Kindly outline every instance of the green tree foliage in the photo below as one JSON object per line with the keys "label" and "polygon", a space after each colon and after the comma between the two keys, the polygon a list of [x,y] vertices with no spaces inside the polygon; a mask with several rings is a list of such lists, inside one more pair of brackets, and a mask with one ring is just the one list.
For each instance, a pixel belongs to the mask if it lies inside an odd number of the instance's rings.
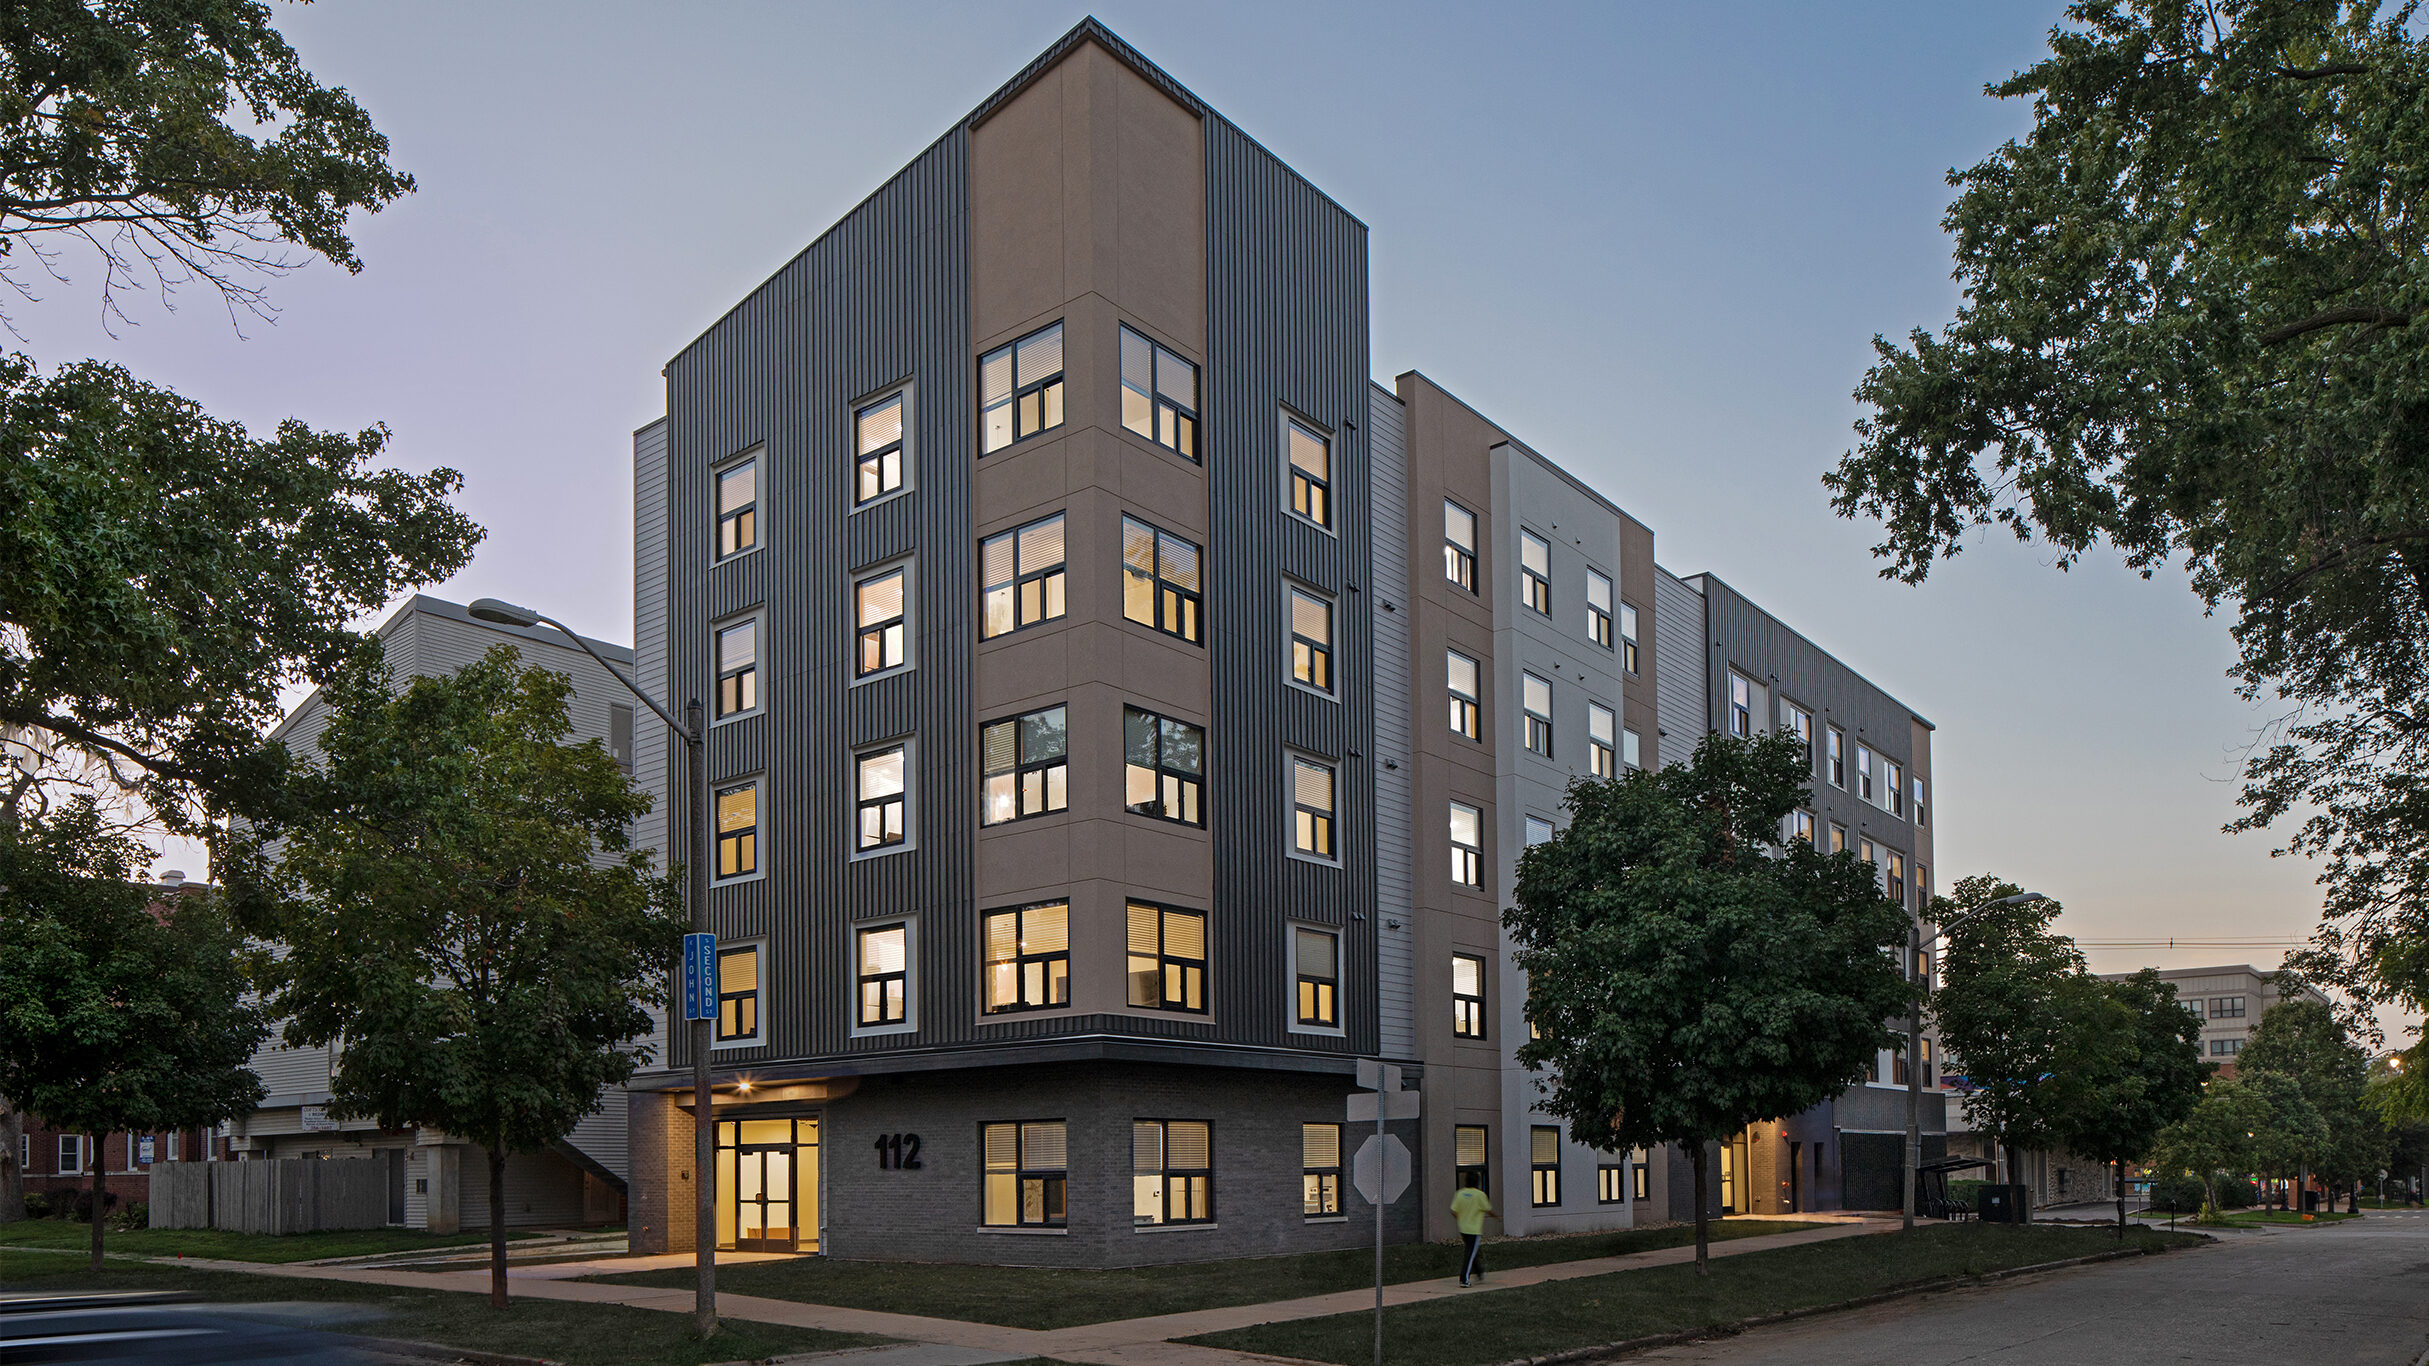
{"label": "green tree foliage", "polygon": [[2348,1186],[2375,1179],[2389,1154],[2389,1132],[2383,1117],[2365,1103],[2370,1063],[2368,1052],[2353,1041],[2335,1011],[2322,1003],[2298,998],[2290,989],[2300,984],[2286,980],[2281,999],[2264,1013],[2237,1061],[2239,1074],[2249,1077],[2282,1076],[2295,1087],[2324,1126],[2323,1140],[2299,1162],[2330,1183]]}
{"label": "green tree foliage", "polygon": [[[214,893],[198,890],[161,897],[136,879],[151,857],[140,844],[109,831],[90,801],[77,799],[42,820],[0,829],[0,1026],[0,1092],[57,1128],[98,1137],[111,1132],[188,1129],[215,1124],[255,1105],[263,1088],[246,1064],[268,1030],[233,966],[243,945]],[[101,1163],[95,1162],[91,1268],[101,1271],[103,1235]]]}
{"label": "green tree foliage", "polygon": [[2099,998],[2080,984],[2090,980],[2073,941],[2049,929],[2062,907],[2055,899],[2001,906],[1991,904],[2022,890],[1989,874],[1959,880],[1946,896],[1934,898],[1932,920],[1947,927],[1939,985],[1930,1002],[1944,1046],[1967,1080],[1963,1103],[1969,1121],[2009,1151],[2009,1171],[2016,1171],[2019,1149],[2052,1147],[2066,1123],[2071,1080],[2059,1071],[2066,1051],[2088,1047],[2070,1035],[2071,1023]]}
{"label": "green tree foliage", "polygon": [[384,670],[366,661],[349,667],[329,687],[322,770],[298,778],[292,819],[262,832],[286,839],[274,862],[253,849],[229,876],[276,898],[272,922],[287,954],[264,970],[290,1046],[342,1045],[331,1080],[331,1113],[446,1131],[481,1145],[489,1161],[493,1303],[506,1304],[504,1162],[560,1140],[649,1057],[641,1046],[684,925],[673,880],[651,874],[648,854],[631,849],[626,830],[650,805],[598,743],[566,744],[569,684],[562,675],[521,667],[515,650],[501,646],[451,678],[416,678],[394,693]]}
{"label": "green tree foliage", "polygon": [[2163,980],[2156,969],[2147,968],[2114,983],[2083,975],[2071,983],[2060,999],[2069,1025],[2054,1071],[2061,1092],[2054,1130],[2060,1146],[2079,1155],[2110,1163],[2115,1173],[2119,1237],[2126,1228],[2124,1165],[2148,1157],[2161,1131],[2185,1119],[2198,1102],[2212,1066],[2200,1059],[2200,1021],[2177,1000],[2175,985]]}
{"label": "green tree foliage", "polygon": [[2150,1163],[2155,1173],[2189,1175],[2201,1181],[2206,1195],[2200,1218],[2215,1221],[2221,1206],[2221,1177],[2262,1169],[2268,1154],[2266,1136],[2281,1119],[2268,1094],[2238,1079],[2214,1079],[2205,1086],[2201,1099],[2186,1118],[2160,1133]]}
{"label": "green tree foliage", "polygon": [[2033,131],[1950,180],[1961,192],[1946,216],[1965,302],[1940,336],[1917,330],[1903,347],[1875,339],[1880,358],[1860,386],[1859,444],[1826,479],[1839,513],[1881,520],[1886,574],[1918,582],[1980,524],[2047,539],[2062,569],[2105,539],[2144,574],[2177,560],[2206,605],[2233,610],[2241,692],[2289,700],[2284,727],[2248,761],[2241,830],[2298,820],[2289,848],[2325,859],[2326,918],[2305,970],[2374,1003],[2429,1008],[2429,496],[2419,454],[2429,397],[2421,328],[2429,308],[2429,54],[2412,7],[2315,0],[2084,0],[2051,37],[2052,56],[1989,91],[2033,103]]}
{"label": "green tree foliage", "polygon": [[1852,854],[1825,857],[1803,841],[1782,842],[1781,823],[1803,800],[1806,766],[1800,746],[1789,737],[1705,737],[1689,762],[1606,781],[1576,780],[1569,789],[1570,825],[1519,858],[1515,905],[1504,917],[1529,984],[1528,1015],[1540,1036],[1519,1047],[1518,1061],[1541,1073],[1542,1108],[1566,1121],[1577,1141],[1610,1151],[1670,1143],[1685,1145],[1695,1166],[1698,1269],[1706,1266],[1706,1146],[1757,1120],[1799,1113],[1862,1078],[1911,996],[1896,961],[1907,934],[1907,917],[1880,894],[1874,872]]}

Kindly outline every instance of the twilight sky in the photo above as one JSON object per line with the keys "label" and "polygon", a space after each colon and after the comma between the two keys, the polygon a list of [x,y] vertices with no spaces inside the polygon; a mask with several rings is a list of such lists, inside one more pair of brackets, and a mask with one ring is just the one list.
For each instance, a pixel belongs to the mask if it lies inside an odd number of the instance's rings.
{"label": "twilight sky", "polygon": [[[1942,324],[1952,311],[1943,176],[2029,128],[2029,109],[1984,99],[1981,87],[2038,58],[2059,3],[1453,6],[1266,3],[1185,6],[1105,1],[1098,17],[1370,225],[1376,379],[1419,368],[1647,521],[1667,568],[1717,573],[1937,723],[1937,885],[1991,870],[2066,902],[2061,928],[2085,940],[2251,937],[2269,946],[2089,950],[2095,970],[2249,961],[2267,967],[2316,917],[2311,874],[2254,836],[2228,836],[2241,752],[2266,714],[2231,695],[2229,640],[2173,573],[2145,583],[2102,554],[2062,576],[2045,550],[1987,534],[1919,589],[1877,579],[1870,528],[1831,516],[1817,479],[1848,447],[1871,336]],[[102,328],[90,263],[12,316],[44,362],[103,355],[263,431],[287,416],[346,430],[384,421],[400,463],[464,471],[463,507],[490,530],[474,564],[438,594],[516,598],[607,638],[630,639],[630,431],[661,412],[663,362],[1086,12],[1068,3],[674,4],[323,1],[278,17],[310,68],[366,105],[420,192],[357,228],[361,276],[318,265],[272,285],[279,321],[234,329],[214,296],[188,289],[173,314],[139,299],[114,339]]]}

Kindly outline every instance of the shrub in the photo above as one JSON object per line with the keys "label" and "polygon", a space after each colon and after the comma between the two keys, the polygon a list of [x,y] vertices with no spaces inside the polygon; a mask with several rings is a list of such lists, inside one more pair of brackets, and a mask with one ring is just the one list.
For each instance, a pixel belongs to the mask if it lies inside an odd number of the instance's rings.
{"label": "shrub", "polygon": [[1951,1209],[1971,1211],[1978,1207],[1978,1190],[1989,1183],[1979,1179],[1952,1179],[1947,1182],[1947,1196]]}
{"label": "shrub", "polygon": [[2202,1182],[2189,1174],[2154,1178],[2150,1183],[2149,1202],[2151,1209],[2178,1214],[2190,1214],[2198,1212],[2206,1198]]}
{"label": "shrub", "polygon": [[2257,1188],[2251,1181],[2233,1178],[2220,1179],[2219,1187],[2221,1206],[2226,1209],[2241,1209],[2253,1206],[2258,1200]]}
{"label": "shrub", "polygon": [[39,1219],[53,1217],[53,1203],[48,1193],[39,1191],[28,1191],[24,1197],[26,1214],[29,1219]]}
{"label": "shrub", "polygon": [[[78,1222],[91,1223],[93,1216],[93,1198],[90,1189],[79,1189],[72,1197],[72,1205],[59,1211],[59,1217],[72,1217]],[[104,1191],[103,1206],[104,1218],[108,1217],[108,1212],[118,1205],[120,1197],[114,1192]]]}
{"label": "shrub", "polygon": [[132,1200],[109,1217],[109,1227],[123,1231],[148,1228],[148,1202]]}

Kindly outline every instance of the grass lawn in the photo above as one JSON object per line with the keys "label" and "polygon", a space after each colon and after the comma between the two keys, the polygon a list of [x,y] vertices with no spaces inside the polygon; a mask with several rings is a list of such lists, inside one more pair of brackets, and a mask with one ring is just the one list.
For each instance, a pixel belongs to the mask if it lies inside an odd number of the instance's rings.
{"label": "grass lawn", "polygon": [[[105,1252],[157,1256],[180,1256],[274,1263],[464,1246],[485,1247],[489,1239],[486,1230],[452,1234],[435,1234],[404,1228],[275,1235],[237,1233],[212,1229],[106,1230]],[[0,1224],[0,1248],[48,1248],[80,1250],[90,1248],[90,1224],[64,1219],[31,1219]],[[510,1240],[534,1237],[532,1233],[509,1231]]]}
{"label": "grass lawn", "polygon": [[[2209,1227],[2312,1226],[2364,1217],[2358,1214],[2331,1211],[2315,1212],[2308,1218],[2298,1212],[2280,1210],[2262,1211],[2247,1209],[2227,1212],[2221,1223]],[[2164,1212],[2143,1211],[2136,1214],[2137,1218],[2164,1221],[2170,1217]],[[2177,1224],[2189,1227],[2193,1225],[2194,1215],[2180,1212],[2176,1217]]]}
{"label": "grass lawn", "polygon": [[[1785,1248],[1713,1260],[1708,1278],[1698,1279],[1691,1263],[1442,1298],[1386,1310],[1386,1357],[1391,1366],[1474,1366],[1657,1334],[1719,1328],[1758,1315],[1820,1305],[1962,1274],[1975,1274],[2114,1250],[2119,1244],[2112,1230],[1962,1223]],[[1372,1359],[1372,1312],[1277,1323],[1184,1339],[1202,1345],[1360,1366]],[[2191,1235],[2130,1229],[2126,1245],[2155,1252],[2197,1242]]]}
{"label": "grass lawn", "polygon": [[[799,1302],[897,1312],[1031,1329],[1050,1329],[1223,1306],[1263,1303],[1373,1285],[1373,1249],[1108,1270],[1068,1270],[807,1258],[719,1267],[720,1290]],[[1514,1267],[1633,1253],[1693,1242],[1691,1226],[1569,1236],[1515,1239],[1487,1244],[1485,1259],[1490,1267]],[[1457,1275],[1460,1249],[1456,1243],[1387,1246],[1384,1277],[1394,1283]],[[1734,1219],[1711,1224],[1714,1241],[1812,1227],[1807,1224]],[[684,1268],[594,1278],[619,1283],[680,1287],[692,1284],[693,1271]]]}
{"label": "grass lawn", "polygon": [[114,1262],[96,1277],[81,1264],[52,1254],[0,1251],[0,1291],[185,1290],[215,1302],[311,1301],[329,1303],[337,1314],[379,1311],[377,1320],[332,1322],[331,1330],[546,1358],[582,1366],[684,1366],[866,1345],[879,1338],[725,1320],[717,1336],[705,1344],[691,1340],[689,1314],[519,1297],[504,1314],[491,1310],[482,1295],[180,1268],[157,1264]]}

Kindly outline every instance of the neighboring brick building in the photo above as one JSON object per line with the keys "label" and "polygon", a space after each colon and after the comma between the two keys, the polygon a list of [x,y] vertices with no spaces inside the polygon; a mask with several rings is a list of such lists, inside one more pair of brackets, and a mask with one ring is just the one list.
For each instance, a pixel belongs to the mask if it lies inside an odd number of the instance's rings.
{"label": "neighboring brick building", "polygon": [[115,1209],[131,1203],[148,1203],[150,1174],[154,1166],[167,1161],[204,1160],[206,1137],[201,1131],[159,1132],[148,1134],[112,1133],[101,1137],[97,1152],[93,1136],[61,1133],[29,1115],[27,1127],[20,1139],[19,1152],[28,1196],[40,1194],[51,1200],[54,1210],[91,1190],[94,1161],[102,1164],[105,1191]]}

